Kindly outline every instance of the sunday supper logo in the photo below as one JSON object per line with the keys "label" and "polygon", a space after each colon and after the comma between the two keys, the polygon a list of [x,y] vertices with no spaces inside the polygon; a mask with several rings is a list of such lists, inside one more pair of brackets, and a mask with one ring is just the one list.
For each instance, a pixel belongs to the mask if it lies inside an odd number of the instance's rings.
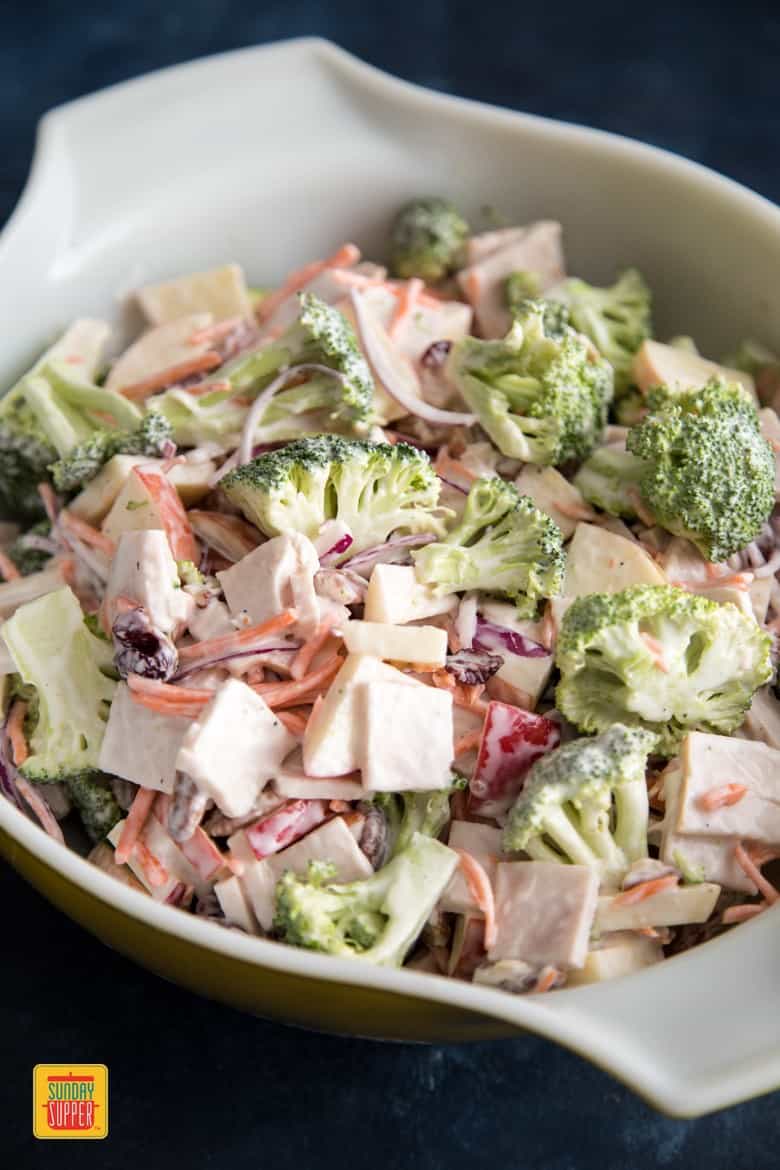
{"label": "sunday supper logo", "polygon": [[35,1066],[33,1073],[33,1132],[35,1137],[41,1139],[98,1139],[108,1135],[108,1071],[106,1066],[101,1064],[70,1065],[60,1064],[40,1064]]}

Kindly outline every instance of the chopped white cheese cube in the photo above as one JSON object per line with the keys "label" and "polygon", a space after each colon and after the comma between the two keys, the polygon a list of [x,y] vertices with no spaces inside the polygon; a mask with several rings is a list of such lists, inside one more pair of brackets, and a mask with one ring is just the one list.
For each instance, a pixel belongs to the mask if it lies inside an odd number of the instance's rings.
{"label": "chopped white cheese cube", "polygon": [[190,274],[173,280],[141,288],[135,295],[145,316],[152,325],[159,325],[193,313],[211,313],[219,321],[237,316],[253,319],[252,305],[248,294],[243,269],[237,264],[230,264],[204,272]]}
{"label": "chopped white cheese cube", "polygon": [[661,861],[674,866],[684,873],[726,888],[752,895],[756,893],[755,887],[735,858],[736,839],[729,836],[698,836],[685,834],[676,830],[679,819],[682,779],[682,768],[678,759],[668,766],[663,775],[663,790],[665,806],[665,816],[662,824],[659,854]]}
{"label": "chopped white cheese cube", "polygon": [[598,896],[598,878],[592,869],[585,866],[530,861],[498,863],[496,878],[496,941],[487,954],[490,960],[519,959],[536,966],[552,965],[564,969],[583,966],[587,955],[588,941]]}
{"label": "chopped white cheese cube", "polygon": [[296,741],[259,695],[239,680],[231,679],[223,684],[186,733],[177,757],[176,769],[184,772],[212,799],[227,817],[245,816],[252,808],[264,784],[275,776],[283,760],[293,749]]}
{"label": "chopped white cheese cube", "polygon": [[100,751],[99,766],[102,771],[145,787],[170,794],[173,790],[176,776],[176,760],[181,743],[192,721],[187,718],[162,714],[148,709],[134,701],[127,685],[120,682],[115,691]]}
{"label": "chopped white cheese cube", "polygon": [[452,697],[450,692],[422,685],[415,687],[382,681],[365,683],[358,688],[358,718],[365,727],[360,766],[364,788],[370,791],[436,790],[445,787],[450,780],[453,755],[453,736]]}
{"label": "chopped white cheese cube", "polygon": [[112,561],[104,601],[105,611],[110,622],[114,623],[117,599],[126,598],[142,607],[146,611],[153,626],[166,635],[174,634],[186,625],[195,608],[194,598],[180,586],[176,563],[173,558],[165,531],[158,529],[122,533],[118,543],[116,553]]}
{"label": "chopped white cheese cube", "polygon": [[298,533],[290,533],[275,537],[260,545],[230,568],[217,574],[230,610],[234,616],[245,612],[253,625],[263,622],[295,604],[296,600],[305,602],[307,595],[306,583],[316,606],[313,582],[314,574],[319,570],[319,560],[313,545],[306,537]]}
{"label": "chopped white cheese cube", "polygon": [[345,647],[351,653],[372,655],[380,659],[438,666],[444,666],[447,653],[447,633],[442,629],[431,626],[401,626],[369,621],[349,621],[342,630]]}
{"label": "chopped white cheese cube", "polygon": [[[676,828],[681,833],[703,836],[723,836],[761,842],[770,845],[780,845],[780,752],[761,742],[691,731],[684,739],[681,752],[682,778],[678,816]],[[739,784],[747,790],[735,803],[709,809],[706,802],[707,795],[731,784]]]}
{"label": "chopped white cheese cube", "polygon": [[359,768],[363,753],[362,746],[365,730],[358,714],[356,698],[360,684],[387,681],[418,687],[424,686],[374,657],[363,655],[349,655],[333,681],[323,701],[315,706],[306,726],[303,745],[304,768],[307,775],[317,777],[341,776],[354,772]]}
{"label": "chopped white cheese cube", "polygon": [[310,777],[304,770],[301,749],[296,749],[283,763],[273,783],[273,787],[280,797],[287,799],[319,799],[353,801],[364,799],[365,792],[357,772],[350,776]]}
{"label": "chopped white cheese cube", "polygon": [[454,611],[458,605],[458,597],[454,594],[436,595],[432,586],[418,583],[413,566],[379,564],[374,567],[369,582],[365,604],[364,617],[366,621],[399,625]]}

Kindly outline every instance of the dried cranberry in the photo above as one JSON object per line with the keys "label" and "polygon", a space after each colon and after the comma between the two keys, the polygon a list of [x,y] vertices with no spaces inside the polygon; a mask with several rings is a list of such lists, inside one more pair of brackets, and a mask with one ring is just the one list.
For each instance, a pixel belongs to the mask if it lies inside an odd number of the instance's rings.
{"label": "dried cranberry", "polygon": [[178,663],[178,654],[172,641],[153,626],[144,610],[136,609],[120,615],[115,621],[112,630],[115,652],[115,664],[122,678],[132,673],[148,678],[167,680],[175,673]]}

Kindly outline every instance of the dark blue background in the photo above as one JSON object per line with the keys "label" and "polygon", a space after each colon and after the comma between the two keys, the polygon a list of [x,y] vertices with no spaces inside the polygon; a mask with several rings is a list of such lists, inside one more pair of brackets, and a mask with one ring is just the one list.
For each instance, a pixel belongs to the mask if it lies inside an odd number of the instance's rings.
{"label": "dark blue background", "polygon": [[[534,1038],[457,1048],[404,1047],[319,1037],[267,1024],[197,999],[137,969],[62,918],[5,867],[0,869],[3,939],[0,962],[0,1022],[3,1062],[0,1084],[0,1159],[15,1170],[53,1165],[152,1170],[196,1166],[298,1170],[346,1164],[348,1170],[459,1170],[460,1166],[535,1170],[644,1170],[649,1167],[760,1170],[778,1167],[777,1095],[693,1123],[662,1119],[615,1083],[579,1059]],[[440,0],[370,4],[362,0],[136,0],[132,5],[86,2],[14,3],[4,5],[0,51],[0,222],[8,215],[25,179],[37,117],[53,105],[144,71],[221,50],[298,34],[324,34],[381,67],[435,88],[618,131],[679,151],[780,200],[780,9],[776,3],[578,4]],[[36,1143],[30,1135],[30,1079],[36,1061],[105,1061],[111,1072],[111,1136],[101,1143]]]}

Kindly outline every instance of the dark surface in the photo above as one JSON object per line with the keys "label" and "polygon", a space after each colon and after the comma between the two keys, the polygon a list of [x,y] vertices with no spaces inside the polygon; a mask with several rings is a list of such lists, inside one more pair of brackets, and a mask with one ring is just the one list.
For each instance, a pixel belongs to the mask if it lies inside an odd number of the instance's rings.
{"label": "dark surface", "polygon": [[[54,911],[6,867],[0,867],[0,889],[5,921],[0,983],[4,1065],[0,1088],[1,1164],[17,1170],[40,1166],[161,1167],[269,1167],[279,1170],[345,1165],[351,1170],[457,1170],[460,1166],[539,1170],[643,1170],[651,1167],[761,1170],[778,1167],[776,1095],[694,1122],[666,1121],[585,1062],[535,1038],[457,1048],[422,1048],[323,1038],[267,1024],[197,999],[145,973],[106,949]],[[8,214],[25,180],[37,117],[57,103],[154,68],[237,46],[312,32],[329,37],[381,67],[436,88],[631,134],[686,154],[743,181],[771,198],[780,199],[780,10],[775,3],[602,5],[466,3],[462,0],[403,0],[389,8],[353,0],[278,0],[274,3],[135,0],[133,6],[60,2],[5,5],[0,55],[0,223]],[[37,1061],[107,1062],[111,1079],[111,1135],[100,1143],[36,1143],[30,1135],[30,1071]]]}

